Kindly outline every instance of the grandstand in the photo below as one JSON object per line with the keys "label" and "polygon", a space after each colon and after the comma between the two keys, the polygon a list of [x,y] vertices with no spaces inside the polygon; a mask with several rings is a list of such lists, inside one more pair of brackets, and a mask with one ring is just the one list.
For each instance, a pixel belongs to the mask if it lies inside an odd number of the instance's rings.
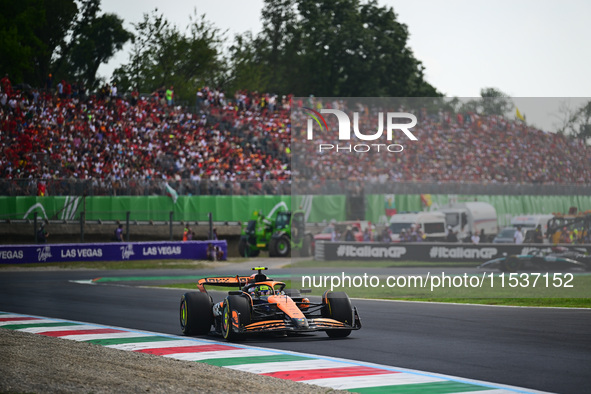
{"label": "grandstand", "polygon": [[[69,94],[56,95],[31,89],[10,89],[0,107],[0,195],[11,196],[49,195],[138,195],[143,196],[163,194],[165,181],[181,195],[290,195],[293,181],[298,193],[320,194],[341,193],[344,189],[343,182],[357,184],[367,192],[495,194],[589,194],[591,182],[591,150],[582,140],[543,131],[503,117],[420,111],[421,116],[415,132],[421,144],[408,144],[403,154],[357,156],[354,163],[347,155],[333,155],[329,158],[310,154],[294,175],[291,160],[290,96],[279,99],[273,95],[240,91],[229,99],[220,91],[203,89],[197,107],[169,106],[157,96],[112,96],[104,91],[97,95],[77,94],[76,89]],[[369,123],[369,118],[362,118],[360,122]]]}

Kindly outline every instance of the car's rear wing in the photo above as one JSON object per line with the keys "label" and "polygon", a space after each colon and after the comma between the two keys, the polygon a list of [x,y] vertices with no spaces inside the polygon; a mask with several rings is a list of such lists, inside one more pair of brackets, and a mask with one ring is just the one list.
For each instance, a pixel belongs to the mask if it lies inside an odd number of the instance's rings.
{"label": "car's rear wing", "polygon": [[205,286],[213,286],[234,287],[241,288],[249,282],[253,280],[253,278],[249,276],[238,276],[233,277],[213,277],[203,278],[197,281],[197,285],[198,289],[202,292],[206,292],[204,285]]}

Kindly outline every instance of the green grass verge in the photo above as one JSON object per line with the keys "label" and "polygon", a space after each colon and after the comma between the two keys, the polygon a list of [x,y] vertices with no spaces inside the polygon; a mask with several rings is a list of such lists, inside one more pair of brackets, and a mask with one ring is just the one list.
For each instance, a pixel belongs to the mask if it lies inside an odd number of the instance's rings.
{"label": "green grass verge", "polygon": [[284,268],[361,268],[380,268],[403,267],[433,267],[444,268],[448,267],[465,268],[465,267],[474,268],[478,267],[479,263],[453,262],[431,262],[409,261],[400,261],[372,260],[369,259],[363,262],[348,260],[322,261],[314,260],[306,260],[294,262],[283,267]]}
{"label": "green grass verge", "polygon": [[[344,291],[352,298],[401,300],[408,301],[434,302],[515,306],[591,308],[591,297],[588,292],[591,287],[591,276],[587,275],[574,276],[573,285],[570,294],[566,289],[546,288],[515,289],[500,288],[484,289],[480,288],[456,289],[440,289],[443,291],[431,292],[423,289],[368,287],[357,288],[353,287],[339,287],[333,290],[338,291]],[[158,286],[195,290],[195,283],[184,283]],[[301,288],[301,278],[295,278],[291,280],[281,280],[290,288]],[[207,290],[226,292],[237,288],[211,287]],[[325,289],[312,287],[312,295],[321,296]],[[501,282],[499,278],[494,278],[494,285],[500,286]]]}

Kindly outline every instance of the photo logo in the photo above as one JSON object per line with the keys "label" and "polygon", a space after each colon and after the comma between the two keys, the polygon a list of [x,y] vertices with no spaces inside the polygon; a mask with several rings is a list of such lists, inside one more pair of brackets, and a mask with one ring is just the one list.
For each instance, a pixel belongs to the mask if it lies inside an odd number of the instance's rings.
{"label": "photo logo", "polygon": [[[328,127],[326,121],[322,115],[318,112],[312,109],[307,107],[303,107],[303,109],[305,109],[311,112],[310,116],[314,119],[322,131],[323,126],[321,125],[324,125],[324,130],[328,132]],[[311,141],[313,133],[312,126],[312,119],[308,119],[307,139]],[[319,117],[322,121],[322,124],[319,119]]]}
{"label": "photo logo", "polygon": [[[385,117],[383,112],[378,112],[378,130],[372,133],[365,133],[359,130],[359,112],[353,112],[353,123],[345,112],[335,109],[321,109],[319,112],[307,107],[301,107],[309,112],[310,117],[307,123],[307,140],[314,140],[314,122],[317,124],[321,132],[328,132],[328,126],[323,114],[331,114],[337,117],[338,123],[338,137],[339,141],[351,141],[351,128],[354,135],[358,140],[365,141],[375,141],[381,138],[384,134],[385,127],[386,140],[391,143],[395,131],[402,131],[407,138],[412,141],[417,141],[416,136],[409,130],[418,124],[416,116],[410,113],[402,112],[386,112]],[[404,148],[401,144],[387,144],[381,143],[346,145],[320,143],[318,146],[318,151],[351,152],[363,153],[373,151],[403,152]],[[403,120],[410,120],[410,122],[400,122]]]}

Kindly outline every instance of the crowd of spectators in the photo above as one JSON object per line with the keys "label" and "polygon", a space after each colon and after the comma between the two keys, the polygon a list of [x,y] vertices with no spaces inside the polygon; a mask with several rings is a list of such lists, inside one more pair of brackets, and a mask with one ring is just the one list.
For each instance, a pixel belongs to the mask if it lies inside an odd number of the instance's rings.
{"label": "crowd of spectators", "polygon": [[[305,153],[293,159],[294,178],[309,186],[308,191],[312,193],[331,182],[347,181],[355,184],[370,185],[401,182],[466,183],[482,184],[591,185],[591,148],[582,140],[556,133],[542,131],[519,120],[511,120],[501,116],[486,116],[469,113],[453,115],[444,111],[428,112],[423,108],[409,111],[417,115],[418,123],[412,130],[418,141],[410,141],[400,130],[391,142],[404,146],[403,152],[393,153],[382,147],[379,152],[375,149],[366,153],[350,153],[344,149],[337,153],[332,149],[324,153],[319,151],[320,144],[338,145],[343,149],[349,145],[385,143],[384,137],[379,141],[364,141],[356,139],[349,141],[338,141],[336,132],[314,134],[314,144],[305,143],[307,130],[306,123],[310,113],[304,110],[293,116],[294,130],[300,130],[294,136],[296,141],[303,141],[295,151]],[[307,99],[294,103],[294,108],[331,108],[343,110],[353,122],[352,111],[359,113],[359,130],[366,134],[375,134],[378,124],[377,109],[357,104],[356,108],[347,108],[346,103],[338,102],[320,103],[315,100]],[[336,116],[325,115],[330,130],[337,130]],[[405,108],[397,108],[401,112],[405,112]],[[368,149],[362,146],[360,150]]]}
{"label": "crowd of spectators", "polygon": [[128,98],[121,97],[112,86],[105,86],[95,95],[84,96],[67,93],[16,90],[2,87],[0,113],[0,179],[11,194],[34,194],[41,188],[48,195],[85,192],[96,194],[161,194],[162,182],[167,182],[183,194],[289,194],[289,106],[274,106],[276,97],[240,91],[235,100],[229,101],[217,90],[205,88],[200,91],[202,99],[196,111],[174,106],[166,92],[164,98],[158,91],[143,98],[135,92]]}
{"label": "crowd of spectators", "polygon": [[[96,94],[88,94],[82,86],[61,81],[58,90],[14,88],[6,75],[0,82],[0,194],[22,195],[43,193],[47,195],[66,194],[140,195],[161,194],[165,182],[184,195],[215,194],[289,194],[293,171],[308,187],[305,191],[320,192],[323,185],[332,181],[345,181],[350,186],[404,182],[470,182],[484,184],[556,184],[591,185],[591,148],[581,140],[543,131],[499,116],[479,116],[469,113],[453,115],[443,112],[428,113],[425,109],[417,111],[419,121],[412,131],[419,141],[398,140],[404,147],[404,152],[392,153],[385,150],[363,154],[321,154],[316,151],[317,143],[292,147],[290,105],[346,109],[339,102],[321,103],[308,99],[292,103],[290,97],[239,91],[229,98],[221,89],[204,88],[196,94],[196,106],[189,109],[174,104],[173,87],[163,87],[152,94],[140,95],[137,91],[124,98],[115,86],[104,85]],[[375,113],[360,106],[360,129],[369,130],[376,127]],[[302,111],[295,115],[296,141],[307,131],[303,126],[308,115]],[[335,135],[317,133],[313,142],[339,144]],[[297,149],[298,160],[292,162],[292,148]]]}

